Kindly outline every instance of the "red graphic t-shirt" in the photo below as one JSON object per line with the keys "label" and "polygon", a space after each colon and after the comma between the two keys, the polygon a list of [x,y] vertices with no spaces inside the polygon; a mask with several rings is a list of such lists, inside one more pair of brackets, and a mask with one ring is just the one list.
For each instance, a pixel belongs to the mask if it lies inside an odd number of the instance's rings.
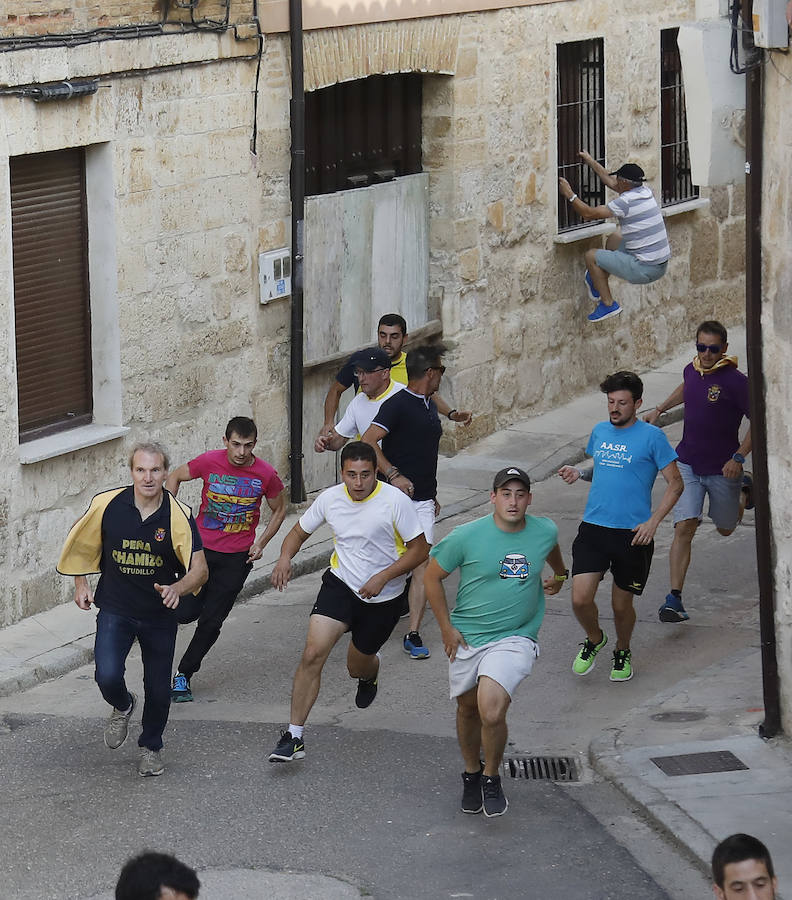
{"label": "red graphic t-shirt", "polygon": [[203,485],[200,510],[196,519],[204,547],[220,552],[229,553],[247,551],[253,543],[260,516],[262,498],[273,499],[284,489],[275,469],[268,463],[255,457],[252,465],[245,467],[235,466],[229,462],[226,449],[206,452],[187,463],[191,477],[203,479]]}

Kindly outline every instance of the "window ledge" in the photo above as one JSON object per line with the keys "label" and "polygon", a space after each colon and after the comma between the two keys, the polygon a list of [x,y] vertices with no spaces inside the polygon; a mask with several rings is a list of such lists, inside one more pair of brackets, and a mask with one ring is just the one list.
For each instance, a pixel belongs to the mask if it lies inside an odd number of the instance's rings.
{"label": "window ledge", "polygon": [[75,428],[28,442],[19,445],[19,460],[22,465],[35,463],[122,437],[130,431],[130,427],[92,424]]}
{"label": "window ledge", "polygon": [[606,222],[599,222],[599,223],[569,230],[559,233],[554,236],[554,243],[561,244],[568,244],[588,239],[600,235],[613,233],[617,228],[616,223]]}
{"label": "window ledge", "polygon": [[710,206],[710,199],[707,197],[700,197],[662,207],[661,211],[664,218],[670,217],[698,209],[704,208]]}

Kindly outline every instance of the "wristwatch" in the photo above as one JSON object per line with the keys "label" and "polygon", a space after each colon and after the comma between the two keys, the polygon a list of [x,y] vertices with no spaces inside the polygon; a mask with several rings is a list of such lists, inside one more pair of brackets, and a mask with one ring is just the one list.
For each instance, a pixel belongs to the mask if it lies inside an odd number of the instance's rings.
{"label": "wristwatch", "polygon": [[741,454],[739,452],[735,452],[732,457],[733,460],[741,465],[745,464],[745,457]]}
{"label": "wristwatch", "polygon": [[562,582],[566,581],[569,577],[569,569],[567,568],[562,575],[556,574],[554,572],[554,579],[558,582]]}

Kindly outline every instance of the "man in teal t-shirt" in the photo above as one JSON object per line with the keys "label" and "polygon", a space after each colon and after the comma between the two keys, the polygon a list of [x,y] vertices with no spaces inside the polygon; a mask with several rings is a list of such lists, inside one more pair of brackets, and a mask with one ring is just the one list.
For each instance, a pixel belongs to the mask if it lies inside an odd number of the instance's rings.
{"label": "man in teal t-shirt", "polygon": [[[441,629],[444,648],[448,656],[451,697],[457,699],[457,736],[465,765],[462,810],[467,813],[483,812],[488,817],[502,815],[508,806],[498,773],[507,739],[506,715],[515,689],[530,672],[538,653],[537,634],[545,613],[545,594],[556,594],[568,576],[557,540],[558,528],[550,519],[525,515],[531,500],[529,475],[517,467],[507,467],[496,474],[491,495],[494,514],[457,527],[431,550],[431,557],[424,579],[425,593]],[[455,608],[449,615],[442,580],[457,567],[461,572]],[[555,575],[541,581],[545,561],[552,565]]]}

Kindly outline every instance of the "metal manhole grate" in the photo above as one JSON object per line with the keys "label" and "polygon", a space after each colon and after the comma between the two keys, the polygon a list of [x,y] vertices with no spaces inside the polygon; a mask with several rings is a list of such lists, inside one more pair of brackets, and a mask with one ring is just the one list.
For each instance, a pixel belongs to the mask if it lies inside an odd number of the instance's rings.
{"label": "metal manhole grate", "polygon": [[504,774],[512,778],[536,780],[544,780],[556,782],[578,782],[580,778],[577,761],[571,757],[531,756],[514,756],[504,758],[503,765]]}
{"label": "metal manhole grate", "polygon": [[710,774],[745,770],[749,768],[730,751],[724,750],[651,758],[652,762],[665,774],[669,776],[675,776],[699,774]]}

